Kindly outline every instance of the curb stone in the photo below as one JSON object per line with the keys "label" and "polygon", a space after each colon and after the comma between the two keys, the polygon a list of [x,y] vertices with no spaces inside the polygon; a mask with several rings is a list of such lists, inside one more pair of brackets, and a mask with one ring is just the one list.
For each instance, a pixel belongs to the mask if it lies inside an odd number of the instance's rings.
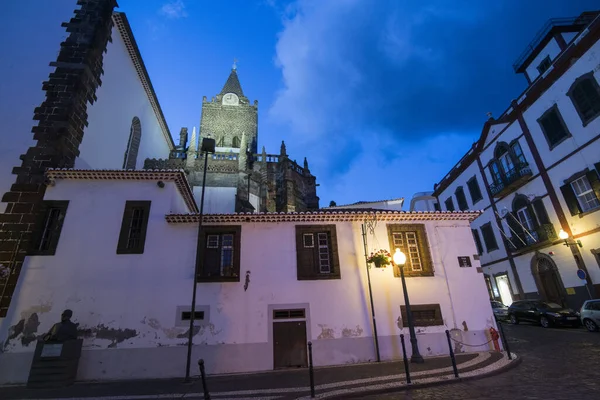
{"label": "curb stone", "polygon": [[497,369],[477,375],[465,377],[454,378],[446,380],[441,380],[430,382],[409,384],[404,384],[398,387],[378,389],[368,389],[352,394],[344,394],[327,396],[327,393],[323,393],[322,397],[317,394],[316,398],[325,398],[333,400],[359,399],[365,396],[369,396],[394,393],[401,392],[412,389],[420,389],[462,382],[481,379],[493,376],[498,375],[516,367],[522,362],[522,358],[511,352],[513,356],[513,360],[507,364]]}

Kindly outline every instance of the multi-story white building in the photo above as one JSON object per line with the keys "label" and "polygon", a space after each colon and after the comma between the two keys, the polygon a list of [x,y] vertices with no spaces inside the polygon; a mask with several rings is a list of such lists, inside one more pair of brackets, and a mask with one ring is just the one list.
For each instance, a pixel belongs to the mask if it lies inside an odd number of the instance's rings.
{"label": "multi-story white building", "polygon": [[600,13],[587,11],[576,18],[550,20],[514,65],[515,71],[524,74],[529,85],[499,118],[491,118],[484,124],[480,138],[457,164],[433,189],[442,210],[479,209],[484,212],[471,226],[491,297],[510,305],[514,299],[539,298],[577,308],[585,299],[600,296],[600,41]]}

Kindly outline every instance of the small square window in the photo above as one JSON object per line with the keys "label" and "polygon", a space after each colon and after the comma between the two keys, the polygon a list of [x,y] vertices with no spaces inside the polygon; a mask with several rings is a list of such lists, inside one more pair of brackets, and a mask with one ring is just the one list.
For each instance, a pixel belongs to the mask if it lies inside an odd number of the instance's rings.
{"label": "small square window", "polygon": [[313,248],[314,246],[314,235],[311,233],[307,234],[304,234],[303,237],[304,248]]}
{"label": "small square window", "polygon": [[219,246],[219,235],[207,235],[207,248],[218,248]]}

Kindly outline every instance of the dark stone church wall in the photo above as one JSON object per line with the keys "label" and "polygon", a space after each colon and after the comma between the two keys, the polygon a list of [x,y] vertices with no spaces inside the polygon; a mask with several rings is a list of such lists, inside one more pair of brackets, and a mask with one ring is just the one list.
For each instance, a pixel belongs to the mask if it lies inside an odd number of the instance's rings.
{"label": "dark stone church wall", "polygon": [[223,106],[218,103],[203,103],[202,108],[202,114],[200,128],[200,135],[205,138],[208,133],[219,142],[220,137],[225,137],[224,146],[231,147],[233,138],[236,135],[241,143],[242,133],[245,132],[248,136],[248,141],[251,153],[256,153],[257,141],[258,112],[257,107],[249,105],[229,106]]}
{"label": "dark stone church wall", "polygon": [[[111,36],[113,8],[117,5],[116,0],[80,0],[76,3],[81,6],[68,23],[62,23],[69,35],[61,45],[56,62],[50,63],[55,69],[41,87],[47,94],[42,104],[34,110],[34,120],[40,121],[32,129],[35,146],[29,148],[26,153],[20,156],[21,164],[13,169],[16,178],[11,190],[3,195],[2,201],[8,203],[4,214],[0,214],[0,264],[10,268],[10,275],[0,282],[0,317],[6,316],[30,242],[36,231],[41,230],[42,202],[46,189],[45,174],[46,168],[73,168],[87,124],[87,107],[96,101],[96,90],[101,83],[103,56]],[[24,134],[18,131],[13,134]]]}

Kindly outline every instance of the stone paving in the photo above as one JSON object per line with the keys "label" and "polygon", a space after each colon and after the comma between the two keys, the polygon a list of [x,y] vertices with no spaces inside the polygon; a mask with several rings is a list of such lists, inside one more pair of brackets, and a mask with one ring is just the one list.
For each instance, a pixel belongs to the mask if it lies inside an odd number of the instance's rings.
{"label": "stone paving", "polygon": [[[3,387],[1,398],[12,399],[40,398],[47,399],[81,398],[139,400],[155,398],[177,398],[196,399],[203,398],[201,384],[197,381],[187,385],[183,384],[181,379],[102,383],[83,383],[60,389],[27,389],[23,387]],[[225,399],[261,398],[266,399],[310,399],[308,370],[302,369],[253,374],[210,376],[207,384],[212,398]],[[346,397],[368,387],[372,389],[395,388],[405,384],[404,367],[402,362],[383,362],[347,366],[316,368],[314,374],[317,398]],[[414,382],[428,382],[432,380],[453,380],[451,361],[448,356],[427,358],[425,364],[411,364],[411,376]],[[459,373],[465,376],[501,366],[506,362],[506,358],[502,353],[488,352],[459,354],[457,358]]]}
{"label": "stone paving", "polygon": [[516,368],[496,376],[448,385],[406,390],[390,394],[380,394],[369,396],[354,396],[353,398],[371,400],[377,399],[386,400],[456,400],[474,399],[497,400],[513,399],[517,400],[566,399],[600,399],[600,333],[591,333],[581,328],[555,328],[547,329],[527,324],[514,325],[504,325],[511,351],[522,357],[522,363]]}

